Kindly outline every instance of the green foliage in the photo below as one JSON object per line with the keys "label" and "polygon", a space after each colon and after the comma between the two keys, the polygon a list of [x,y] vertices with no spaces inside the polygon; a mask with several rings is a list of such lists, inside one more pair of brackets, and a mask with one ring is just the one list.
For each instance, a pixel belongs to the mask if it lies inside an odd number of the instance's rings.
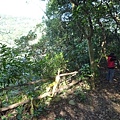
{"label": "green foliage", "polygon": [[22,113],[24,108],[22,107],[24,106],[20,106],[16,108],[17,112],[17,117],[16,115],[17,120],[22,120]]}
{"label": "green foliage", "polygon": [[[22,36],[18,39],[15,40],[17,47],[15,48],[9,48],[5,45],[1,44],[0,49],[0,79],[1,87],[10,86],[36,80],[40,78],[50,78],[47,82],[32,86],[26,87],[22,87],[17,90],[5,92],[1,93],[1,99],[4,106],[7,106],[13,103],[27,98],[31,99],[42,94],[46,92],[46,88],[51,82],[56,75],[59,69],[62,73],[67,70],[72,71],[76,70],[80,71],[81,78],[88,77],[91,73],[89,64],[88,45],[87,40],[90,36],[92,42],[95,60],[92,62],[98,62],[103,49],[108,53],[113,50],[119,57],[119,52],[120,50],[118,45],[120,44],[119,40],[120,36],[118,25],[119,21],[116,21],[112,15],[116,15],[118,13],[119,17],[118,2],[114,1],[109,2],[99,1],[94,1],[90,0],[87,2],[79,1],[77,7],[76,4],[73,9],[69,0],[63,0],[59,1],[55,0],[49,0],[46,11],[46,16],[49,18],[45,20],[46,26],[43,33],[45,33],[36,45],[30,45],[28,41],[34,40],[37,36],[34,31],[30,30],[26,36]],[[35,102],[36,108],[31,109],[31,116],[28,112],[23,115],[24,110],[23,106],[16,108],[17,114],[17,119],[20,120],[24,119],[26,115],[30,120],[32,116],[37,116],[42,113],[45,109],[45,104],[50,103],[51,99],[47,98]],[[86,96],[82,89],[90,88],[88,81],[83,81],[85,84],[84,88],[79,88],[75,92],[75,94],[81,102],[86,100]],[[2,119],[6,120],[9,118],[3,115]],[[63,120],[63,118],[56,118],[56,120]],[[38,24],[36,28],[41,27],[41,24]],[[93,31],[90,31],[91,26],[93,29]],[[104,47],[101,44],[106,43]],[[63,93],[68,90],[62,90]],[[9,114],[9,117],[13,115]],[[89,23],[91,19],[91,24]]]}
{"label": "green foliage", "polygon": [[110,32],[108,36],[107,37],[107,50],[108,48],[107,54],[108,54],[112,52],[113,52],[119,57],[120,57],[119,53],[120,49],[120,47],[117,45],[120,44],[120,40],[119,42],[120,37],[120,33],[114,34],[116,33]]}
{"label": "green foliage", "polygon": [[84,40],[83,42],[79,43],[79,42],[76,38],[75,40],[71,40],[71,44],[69,46],[69,43],[67,43],[68,42],[70,41],[66,41],[66,43],[67,48],[66,49],[64,52],[64,55],[65,57],[68,61],[67,67],[71,70],[70,71],[78,70],[81,69],[81,68],[83,65],[88,63],[89,59],[88,52],[87,41]]}
{"label": "green foliage", "polygon": [[76,89],[75,93],[74,93],[81,102],[84,102],[86,100],[86,96],[84,92],[81,87],[80,87]]}
{"label": "green foliage", "polygon": [[1,64],[0,62],[1,66],[0,81],[1,85],[5,85],[16,84],[25,83],[32,80],[39,78],[48,78],[55,77],[59,68],[61,71],[65,71],[66,67],[66,61],[65,61],[62,53],[57,54],[57,53],[52,54],[48,54],[40,59],[36,59],[36,61],[35,62],[32,58],[32,54],[30,55],[26,55],[23,51],[23,54],[19,53],[20,52],[15,49],[15,50],[4,45],[1,45],[1,51],[0,49],[1,59],[0,57]]}
{"label": "green foliage", "polygon": [[58,117],[60,118],[56,118],[55,120],[63,120],[65,119]]}
{"label": "green foliage", "polygon": [[23,81],[26,77],[26,81],[27,81],[28,78],[27,77],[29,77],[31,73],[30,66],[31,68],[31,62],[28,56],[22,57],[23,56],[18,56],[18,53],[11,48],[6,47],[8,46],[2,45],[0,49],[0,53],[1,57],[0,59],[1,63],[0,62],[1,66],[0,81],[2,85],[10,85],[12,82],[13,84],[17,83],[17,84],[25,82],[25,81]]}
{"label": "green foliage", "polygon": [[85,77],[90,75],[91,73],[90,67],[89,64],[85,64],[81,67],[80,71],[81,73],[81,77]]}
{"label": "green foliage", "polygon": [[7,120],[7,117],[5,116],[1,116],[1,119],[3,120]]}
{"label": "green foliage", "polygon": [[19,38],[21,39],[16,39],[15,42],[18,47],[19,45],[23,48],[27,46],[28,45],[30,44],[28,43],[30,40],[34,40],[37,36],[37,34],[31,30],[30,30],[26,36],[23,36]]}
{"label": "green foliage", "polygon": [[54,77],[57,73],[58,69],[62,70],[60,71],[65,71],[66,67],[66,62],[63,57],[63,54],[61,53],[57,54],[49,54],[42,58],[42,59],[35,63],[33,71],[35,71],[37,74],[37,71],[39,75],[43,78],[49,78]]}

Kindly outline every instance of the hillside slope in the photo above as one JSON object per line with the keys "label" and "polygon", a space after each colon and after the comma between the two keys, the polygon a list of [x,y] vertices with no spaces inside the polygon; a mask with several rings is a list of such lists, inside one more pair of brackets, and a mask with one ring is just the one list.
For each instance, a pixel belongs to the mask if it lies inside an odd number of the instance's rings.
{"label": "hillside slope", "polygon": [[21,17],[16,17],[5,15],[0,15],[0,43],[3,43],[9,46],[13,46],[14,45],[14,41],[16,38],[20,38],[22,36],[27,34],[29,30],[33,30],[35,27],[37,23],[38,25],[39,21],[40,20],[36,19]]}

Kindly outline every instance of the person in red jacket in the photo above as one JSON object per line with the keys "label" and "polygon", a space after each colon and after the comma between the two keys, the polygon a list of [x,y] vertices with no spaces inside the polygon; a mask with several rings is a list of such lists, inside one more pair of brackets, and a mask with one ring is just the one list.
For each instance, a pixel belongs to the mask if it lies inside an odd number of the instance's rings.
{"label": "person in red jacket", "polygon": [[112,53],[108,56],[107,63],[108,71],[107,75],[107,79],[111,84],[113,81],[114,73],[115,65],[116,55],[115,57],[114,53]]}

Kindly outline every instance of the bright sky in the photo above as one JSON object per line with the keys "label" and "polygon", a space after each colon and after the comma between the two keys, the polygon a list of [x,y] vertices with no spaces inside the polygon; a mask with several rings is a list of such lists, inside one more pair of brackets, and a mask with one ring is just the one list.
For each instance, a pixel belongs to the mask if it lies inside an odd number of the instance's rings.
{"label": "bright sky", "polygon": [[42,18],[42,17],[44,14],[45,8],[47,0],[43,1],[44,0],[0,0],[0,14],[4,14],[16,16],[23,16],[37,18]]}

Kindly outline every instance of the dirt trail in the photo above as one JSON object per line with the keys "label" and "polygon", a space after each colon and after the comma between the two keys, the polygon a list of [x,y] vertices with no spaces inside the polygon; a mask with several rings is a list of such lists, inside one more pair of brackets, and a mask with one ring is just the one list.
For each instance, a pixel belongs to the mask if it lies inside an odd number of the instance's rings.
{"label": "dirt trail", "polygon": [[[97,85],[97,89],[94,91],[90,91],[86,93],[86,99],[83,101],[81,101],[80,97],[73,94],[71,94],[65,99],[63,99],[58,102],[54,102],[50,104],[49,110],[46,110],[45,113],[40,116],[39,116],[38,120],[120,120],[120,70],[116,69],[115,74],[114,82],[111,84],[106,81],[105,77],[105,73],[103,70],[104,74],[99,81],[99,82]],[[69,104],[70,99],[71,100],[74,101],[74,104]]]}

